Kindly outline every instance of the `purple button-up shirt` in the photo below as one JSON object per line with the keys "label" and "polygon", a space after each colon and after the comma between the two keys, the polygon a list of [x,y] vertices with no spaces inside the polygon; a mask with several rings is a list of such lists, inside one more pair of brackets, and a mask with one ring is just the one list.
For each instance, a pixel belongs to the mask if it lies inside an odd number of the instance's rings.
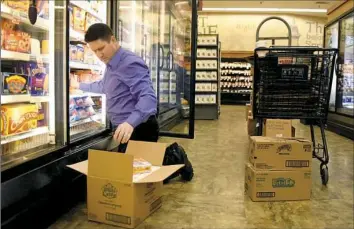
{"label": "purple button-up shirt", "polygon": [[123,122],[127,122],[135,128],[135,127],[144,122],[152,115],[155,115],[157,111],[157,101],[152,84],[149,70],[144,61],[133,53],[120,47],[119,49],[107,65],[105,74],[102,80],[88,84],[84,83],[80,83],[79,90],[96,93],[105,93],[107,100],[107,113],[113,125],[117,126]]}

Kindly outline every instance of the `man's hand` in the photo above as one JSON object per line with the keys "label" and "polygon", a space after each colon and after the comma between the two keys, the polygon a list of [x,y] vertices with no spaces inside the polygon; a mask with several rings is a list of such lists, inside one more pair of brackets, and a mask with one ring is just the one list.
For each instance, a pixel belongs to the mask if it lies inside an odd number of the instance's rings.
{"label": "man's hand", "polygon": [[132,134],[134,129],[129,123],[125,122],[121,124],[117,127],[117,128],[114,135],[114,139],[120,144],[121,143],[123,144],[128,142]]}
{"label": "man's hand", "polygon": [[70,77],[70,87],[74,89],[78,89],[80,85],[80,83],[78,81],[77,76],[73,75]]}

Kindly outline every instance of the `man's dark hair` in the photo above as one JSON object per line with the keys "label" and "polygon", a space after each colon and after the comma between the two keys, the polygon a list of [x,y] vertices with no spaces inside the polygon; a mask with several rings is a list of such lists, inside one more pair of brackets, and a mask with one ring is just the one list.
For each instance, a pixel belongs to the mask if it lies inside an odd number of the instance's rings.
{"label": "man's dark hair", "polygon": [[111,38],[112,35],[113,37],[113,33],[110,27],[103,23],[95,23],[89,27],[85,35],[85,42],[90,42],[95,41],[99,39],[109,42]]}

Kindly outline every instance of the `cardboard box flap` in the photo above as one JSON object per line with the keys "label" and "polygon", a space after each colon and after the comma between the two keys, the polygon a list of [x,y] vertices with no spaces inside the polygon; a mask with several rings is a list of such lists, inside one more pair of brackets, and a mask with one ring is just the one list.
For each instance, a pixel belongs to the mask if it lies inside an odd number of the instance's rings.
{"label": "cardboard box flap", "polygon": [[133,175],[133,156],[119,153],[103,151],[96,150],[90,149],[88,153],[89,162],[88,163],[88,175],[90,176],[114,180],[122,182],[131,183]]}
{"label": "cardboard box flap", "polygon": [[287,141],[294,142],[311,142],[310,140],[303,138],[288,138],[284,137],[282,138],[272,137],[256,136],[252,136],[251,139],[252,141],[261,143],[274,142],[283,142]]}
{"label": "cardboard box flap", "polygon": [[162,181],[181,168],[185,166],[183,164],[179,164],[177,165],[163,166],[149,175],[142,179],[135,182],[133,183],[149,183],[160,182]]}
{"label": "cardboard box flap", "polygon": [[86,160],[75,164],[69,165],[66,166],[68,167],[79,172],[83,174],[88,175],[88,160]]}
{"label": "cardboard box flap", "polygon": [[152,164],[152,165],[161,166],[163,162],[163,160],[165,153],[166,148],[166,144],[162,143],[148,142],[138,141],[134,141],[130,140],[128,144],[126,151],[127,156],[128,155],[132,155],[137,158],[140,157],[146,160]]}

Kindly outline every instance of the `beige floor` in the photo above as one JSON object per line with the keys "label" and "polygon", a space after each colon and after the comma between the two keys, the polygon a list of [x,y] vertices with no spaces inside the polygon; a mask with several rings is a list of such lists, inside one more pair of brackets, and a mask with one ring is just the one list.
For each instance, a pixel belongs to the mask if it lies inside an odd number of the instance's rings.
{"label": "beige floor", "polygon": [[[246,133],[246,123],[244,117],[244,107],[230,106],[223,106],[219,121],[196,121],[196,136],[194,140],[177,140],[186,150],[194,166],[196,175],[193,181],[189,183],[184,183],[177,181],[165,186],[164,204],[160,209],[146,220],[138,229],[155,229],[218,228],[316,228],[353,228],[353,141],[347,139],[330,132],[326,132],[330,153],[329,173],[330,173],[329,183],[327,187],[322,186],[319,174],[319,162],[314,158],[313,173],[313,182],[312,199],[308,201],[278,202],[263,203],[253,202],[244,195],[244,164],[246,159],[248,144],[248,137]],[[117,228],[114,227],[87,221],[87,215],[86,204],[81,204],[60,219],[51,228],[56,229],[83,228]],[[296,127],[296,135],[309,137],[309,128],[297,122]],[[175,139],[162,139],[163,142],[171,142]]]}

